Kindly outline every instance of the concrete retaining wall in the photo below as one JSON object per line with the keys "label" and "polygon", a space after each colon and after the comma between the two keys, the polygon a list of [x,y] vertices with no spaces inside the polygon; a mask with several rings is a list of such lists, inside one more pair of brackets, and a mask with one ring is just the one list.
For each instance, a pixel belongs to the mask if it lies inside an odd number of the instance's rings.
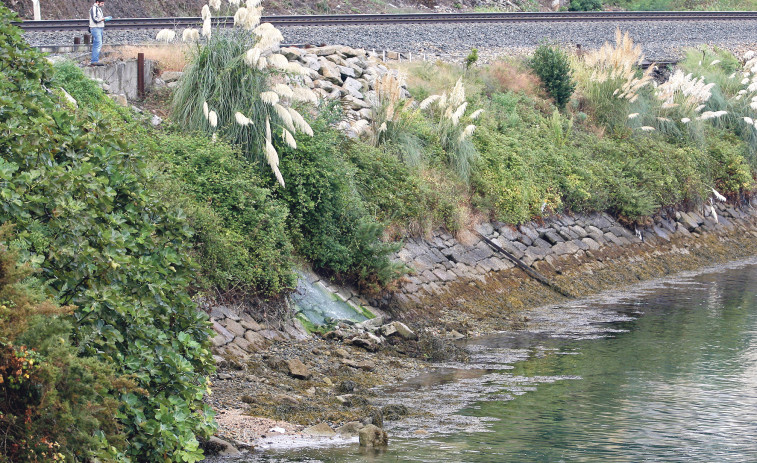
{"label": "concrete retaining wall", "polygon": [[[136,99],[138,95],[137,86],[137,60],[129,60],[110,63],[100,66],[95,67],[91,66],[82,68],[85,75],[92,79],[100,80],[107,86],[106,91],[111,94],[124,94],[129,100]],[[152,84],[154,63],[149,60],[145,60],[144,72],[145,74],[145,89],[149,89]]]}

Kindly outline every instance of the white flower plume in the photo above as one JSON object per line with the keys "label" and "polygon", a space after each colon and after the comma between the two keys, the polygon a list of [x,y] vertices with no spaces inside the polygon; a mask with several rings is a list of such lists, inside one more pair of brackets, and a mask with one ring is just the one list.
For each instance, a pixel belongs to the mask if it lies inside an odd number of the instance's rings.
{"label": "white flower plume", "polygon": [[176,34],[175,31],[168,29],[163,29],[158,32],[156,36],[156,40],[166,42],[172,42],[175,38]]}
{"label": "white flower plume", "polygon": [[196,42],[199,40],[200,34],[198,30],[193,28],[188,28],[183,31],[182,36],[182,40],[185,42]]}
{"label": "white flower plume", "polygon": [[279,103],[279,95],[276,93],[272,91],[265,91],[260,94],[260,96],[261,100],[265,103],[272,106]]}

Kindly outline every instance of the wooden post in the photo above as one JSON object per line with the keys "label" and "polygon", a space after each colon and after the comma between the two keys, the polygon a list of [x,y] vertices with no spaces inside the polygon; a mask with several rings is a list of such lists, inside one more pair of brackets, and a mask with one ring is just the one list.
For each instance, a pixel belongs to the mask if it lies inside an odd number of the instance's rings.
{"label": "wooden post", "polygon": [[144,64],[144,53],[138,53],[137,60],[137,86],[138,98],[143,99],[145,95],[145,87]]}
{"label": "wooden post", "polygon": [[84,39],[83,42],[85,45],[90,45],[91,41],[91,36],[89,33],[85,33],[83,39]]}

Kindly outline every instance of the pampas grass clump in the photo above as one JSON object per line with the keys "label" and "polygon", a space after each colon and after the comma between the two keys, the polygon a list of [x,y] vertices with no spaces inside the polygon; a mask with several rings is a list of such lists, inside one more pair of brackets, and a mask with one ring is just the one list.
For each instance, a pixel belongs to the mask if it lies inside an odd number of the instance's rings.
{"label": "pampas grass clump", "polygon": [[[461,78],[459,78],[449,94],[431,95],[420,103],[419,107],[425,111],[433,121],[442,146],[447,154],[447,161],[450,166],[459,176],[462,180],[467,181],[470,175],[472,165],[480,156],[470,138],[475,129],[475,125],[471,122],[480,115],[481,111],[477,109],[466,119],[465,114],[469,106],[465,98],[465,89]],[[465,120],[467,124],[460,123]]]}
{"label": "pampas grass clump", "polygon": [[[215,11],[220,8],[220,0],[213,0],[203,7],[201,13],[203,24],[202,35],[208,39],[205,44],[198,44],[193,61],[187,69],[174,96],[174,113],[179,121],[190,130],[202,130],[227,139],[242,146],[249,159],[266,162],[280,185],[284,186],[285,182],[279,170],[279,160],[276,144],[281,143],[293,148],[297,145],[295,137],[297,131],[312,137],[313,131],[293,104],[316,103],[318,97],[308,88],[304,87],[302,76],[308,75],[312,71],[290,61],[278,51],[283,37],[279,30],[269,23],[259,24],[262,13],[259,0],[249,0],[234,13],[234,28],[230,33],[212,34],[211,6]],[[231,6],[238,8],[239,2],[230,2]]]}
{"label": "pampas grass clump", "polygon": [[582,60],[574,60],[575,74],[580,92],[586,100],[600,122],[612,130],[618,130],[627,126],[632,119],[628,119],[628,114],[643,111],[643,92],[652,82],[651,67],[639,75],[637,71],[639,64],[645,59],[640,46],[634,44],[628,33],[623,34],[620,29],[616,29],[614,45],[606,43],[598,50],[586,54]]}

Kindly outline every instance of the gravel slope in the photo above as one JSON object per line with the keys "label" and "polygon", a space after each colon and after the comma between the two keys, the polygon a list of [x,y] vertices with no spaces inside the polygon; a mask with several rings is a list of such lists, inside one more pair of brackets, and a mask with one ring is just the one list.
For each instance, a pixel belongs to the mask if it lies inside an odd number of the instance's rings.
{"label": "gravel slope", "polygon": [[[303,44],[337,44],[372,50],[390,50],[430,55],[465,55],[475,46],[484,57],[489,57],[534,49],[543,39],[573,47],[580,43],[584,49],[598,48],[606,41],[612,41],[616,27],[629,32],[635,43],[642,45],[646,58],[659,60],[678,56],[677,50],[681,47],[708,44],[731,48],[754,48],[757,43],[757,21],[707,21],[675,22],[670,21],[590,23],[585,22],[563,23],[453,24],[378,26],[353,26],[281,27],[286,43]],[[155,31],[110,31],[106,30],[105,44],[117,44],[153,42]],[[79,33],[26,33],[26,38],[32,45],[71,44],[75,35],[83,35],[83,31]]]}

